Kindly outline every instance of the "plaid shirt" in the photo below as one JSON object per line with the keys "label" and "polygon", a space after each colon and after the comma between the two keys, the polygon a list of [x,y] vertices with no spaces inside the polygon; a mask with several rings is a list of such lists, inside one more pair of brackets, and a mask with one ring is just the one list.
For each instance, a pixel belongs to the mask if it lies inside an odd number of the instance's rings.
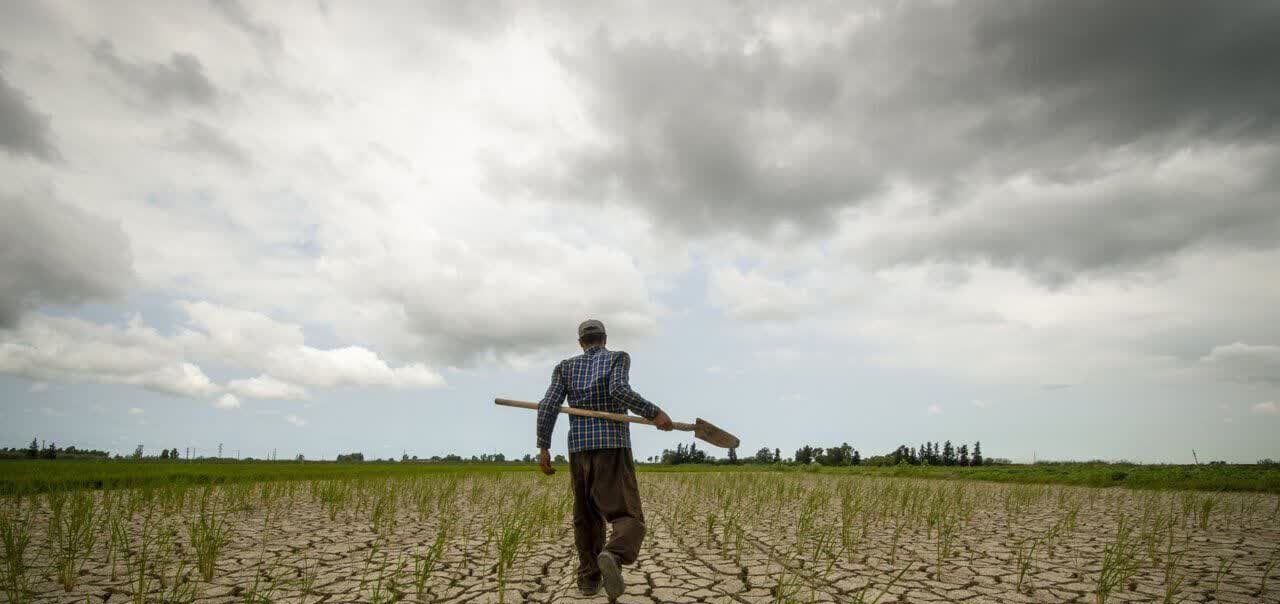
{"label": "plaid shirt", "polygon": [[[570,407],[624,414],[629,410],[646,419],[653,419],[660,410],[629,387],[630,356],[625,352],[608,350],[601,345],[587,349],[583,354],[560,362],[554,369],[550,385],[539,405],[537,420],[537,444],[539,448],[549,448],[553,431],[559,413],[557,409],[567,396]],[[597,418],[569,415],[570,426],[568,437],[569,453],[606,448],[630,448],[629,423]]]}

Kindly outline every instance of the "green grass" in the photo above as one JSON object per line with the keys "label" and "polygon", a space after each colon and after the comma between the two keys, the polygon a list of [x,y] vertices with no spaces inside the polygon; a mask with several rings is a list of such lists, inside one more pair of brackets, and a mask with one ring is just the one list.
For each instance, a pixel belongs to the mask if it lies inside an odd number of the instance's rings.
{"label": "green grass", "polygon": [[[228,462],[179,462],[100,460],[0,460],[0,496],[74,488],[112,489],[162,486],[170,484],[198,485],[287,480],[305,480],[434,474],[536,472],[534,464],[440,463]],[[1247,465],[1155,465],[1080,463],[1031,464],[974,467],[908,466],[883,467],[857,466],[835,468],[780,465],[691,465],[665,466],[644,464],[637,466],[640,472],[766,471],[827,473],[887,477],[953,480],[974,480],[1029,484],[1060,484],[1096,487],[1124,487],[1141,489],[1280,493],[1280,467]]]}

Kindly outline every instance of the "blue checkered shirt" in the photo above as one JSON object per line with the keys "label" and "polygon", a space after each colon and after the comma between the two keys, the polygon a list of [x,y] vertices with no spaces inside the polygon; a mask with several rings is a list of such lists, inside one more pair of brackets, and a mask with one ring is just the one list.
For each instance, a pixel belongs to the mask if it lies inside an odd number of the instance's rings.
{"label": "blue checkered shirt", "polygon": [[[630,356],[625,352],[608,350],[601,345],[587,349],[583,354],[560,362],[554,369],[550,385],[539,405],[537,421],[537,443],[539,448],[549,448],[553,431],[559,413],[557,409],[567,396],[570,407],[624,414],[629,410],[646,419],[653,419],[661,410],[629,387]],[[569,415],[569,453],[606,448],[630,448],[629,423],[597,418]]]}

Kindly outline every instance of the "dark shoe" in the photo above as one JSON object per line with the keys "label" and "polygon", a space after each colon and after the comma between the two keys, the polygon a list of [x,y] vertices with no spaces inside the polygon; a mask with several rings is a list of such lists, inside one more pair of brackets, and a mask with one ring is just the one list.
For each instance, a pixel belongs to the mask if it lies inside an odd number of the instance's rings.
{"label": "dark shoe", "polygon": [[593,596],[599,593],[601,586],[601,579],[597,579],[593,581],[587,580],[579,580],[577,586],[581,595],[586,596]]}
{"label": "dark shoe", "polygon": [[601,582],[611,602],[615,600],[625,591],[625,585],[621,573],[619,561],[615,555],[607,551],[598,554],[597,561],[601,574]]}

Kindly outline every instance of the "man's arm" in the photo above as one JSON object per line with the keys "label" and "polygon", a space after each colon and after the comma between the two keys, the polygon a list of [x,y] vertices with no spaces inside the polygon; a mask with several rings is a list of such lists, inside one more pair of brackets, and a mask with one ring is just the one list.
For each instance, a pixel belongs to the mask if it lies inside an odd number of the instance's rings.
{"label": "man's arm", "polygon": [[671,430],[671,420],[662,410],[631,389],[629,381],[630,356],[625,352],[618,352],[613,356],[609,384],[609,391],[610,397],[623,403],[626,407],[640,416],[652,421],[661,430]]}
{"label": "man's arm", "polygon": [[567,390],[562,377],[562,363],[558,363],[553,371],[551,382],[538,407],[537,420],[537,445],[539,449],[546,450],[550,448],[552,434],[559,414],[559,408],[565,399]]}

